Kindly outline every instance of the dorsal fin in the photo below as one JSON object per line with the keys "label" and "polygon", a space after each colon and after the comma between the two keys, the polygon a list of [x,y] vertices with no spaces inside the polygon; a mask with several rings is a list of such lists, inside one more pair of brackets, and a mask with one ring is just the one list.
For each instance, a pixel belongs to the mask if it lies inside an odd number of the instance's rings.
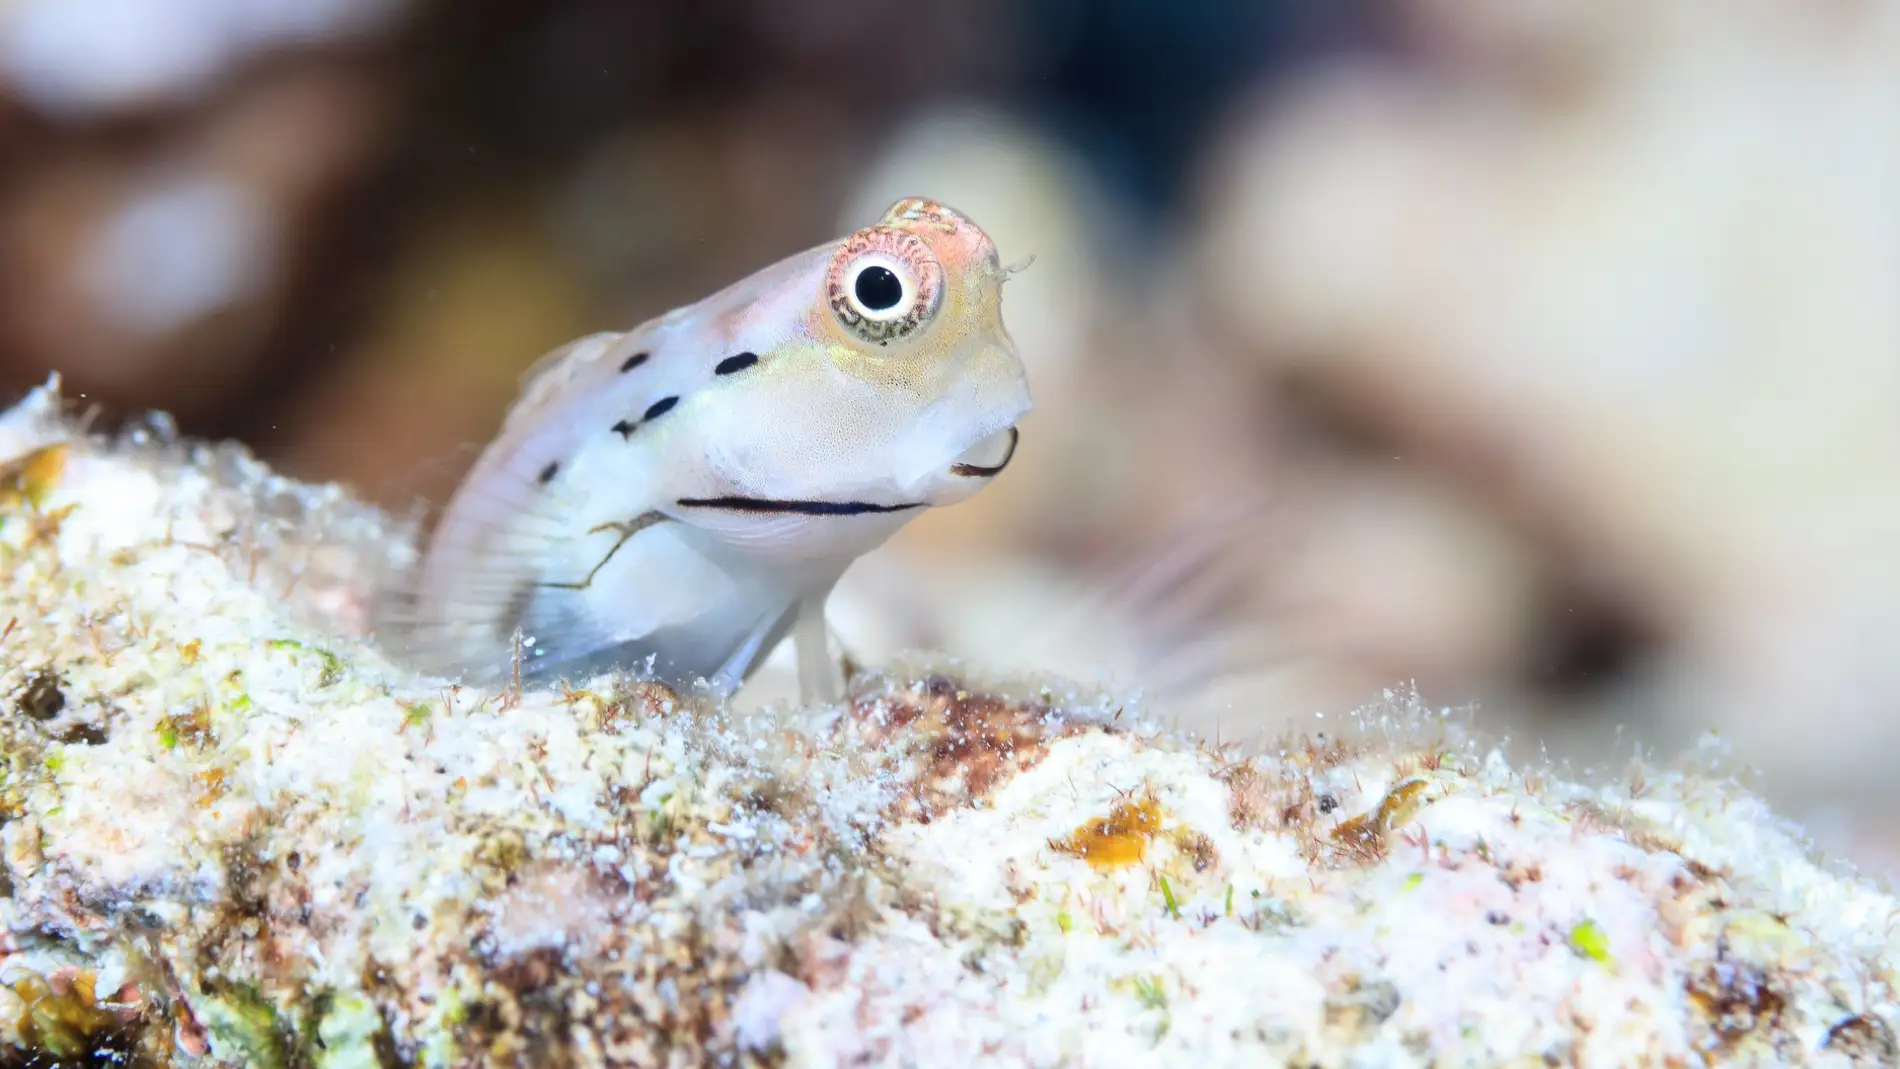
{"label": "dorsal fin", "polygon": [[537,359],[520,376],[520,395],[504,417],[503,430],[513,428],[562,397],[568,388],[589,371],[611,360],[623,361],[636,352],[635,341],[647,334],[642,328],[626,332],[605,331],[587,335],[557,347]]}

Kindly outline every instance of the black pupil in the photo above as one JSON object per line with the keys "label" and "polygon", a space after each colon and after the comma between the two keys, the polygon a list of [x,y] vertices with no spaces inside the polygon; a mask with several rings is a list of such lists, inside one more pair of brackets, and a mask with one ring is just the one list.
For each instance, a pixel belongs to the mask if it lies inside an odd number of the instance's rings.
{"label": "black pupil", "polygon": [[903,290],[902,283],[892,271],[882,266],[870,266],[858,274],[855,284],[855,294],[859,302],[865,309],[875,312],[888,310],[898,304],[902,297]]}

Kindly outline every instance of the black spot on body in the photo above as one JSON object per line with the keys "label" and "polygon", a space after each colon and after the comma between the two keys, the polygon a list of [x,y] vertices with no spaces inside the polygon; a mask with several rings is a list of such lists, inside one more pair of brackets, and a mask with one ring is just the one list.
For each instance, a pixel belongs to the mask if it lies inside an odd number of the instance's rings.
{"label": "black spot on body", "polygon": [[758,363],[758,357],[755,353],[747,352],[742,352],[721,361],[715,368],[715,375],[729,375],[746,369]]}
{"label": "black spot on body", "polygon": [[551,461],[541,469],[537,476],[537,482],[542,485],[546,485],[552,481],[558,473],[560,465],[558,461]]}
{"label": "black spot on body", "polygon": [[641,365],[649,359],[650,354],[644,351],[632,354],[621,364],[620,371],[626,373]]}
{"label": "black spot on body", "polygon": [[614,424],[611,430],[619,434],[624,438],[630,438],[635,426],[630,422],[624,419]]}
{"label": "black spot on body", "polygon": [[681,399],[677,396],[668,396],[653,403],[642,416],[642,421],[649,421],[657,418],[673,409]]}

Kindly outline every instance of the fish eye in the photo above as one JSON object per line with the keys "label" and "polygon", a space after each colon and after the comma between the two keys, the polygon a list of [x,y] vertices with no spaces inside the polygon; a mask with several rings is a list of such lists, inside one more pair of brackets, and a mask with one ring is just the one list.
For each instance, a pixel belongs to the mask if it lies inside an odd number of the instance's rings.
{"label": "fish eye", "polygon": [[884,266],[872,263],[865,266],[858,271],[852,292],[860,306],[873,313],[886,311],[894,307],[901,301],[903,294],[903,284],[896,274]]}
{"label": "fish eye", "polygon": [[849,263],[845,270],[845,296],[850,312],[866,321],[881,322],[901,319],[909,310],[907,299],[916,287],[910,267],[897,258],[880,252],[867,252]]}
{"label": "fish eye", "polygon": [[857,233],[845,241],[834,259],[827,282],[829,302],[840,323],[861,339],[882,345],[913,332],[935,314],[941,298],[942,268],[925,244],[913,234],[893,228],[875,227]]}

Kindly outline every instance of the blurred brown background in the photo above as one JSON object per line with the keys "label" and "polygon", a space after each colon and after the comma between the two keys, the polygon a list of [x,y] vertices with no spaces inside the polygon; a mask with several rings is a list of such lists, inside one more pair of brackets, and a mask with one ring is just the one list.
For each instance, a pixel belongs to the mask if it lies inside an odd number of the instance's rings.
{"label": "blurred brown background", "polygon": [[1900,656],[1900,6],[1866,0],[1367,0],[1277,4],[1242,0],[706,0],[692,4],[606,0],[0,0],[0,370],[10,396],[55,371],[108,414],[167,408],[191,434],[240,437],[278,466],[406,507],[491,431],[530,361],[573,335],[630,325],[869,219],[896,195],[937,195],[975,216],[1010,259],[1035,254],[1006,303],[1039,403],[1011,474],[969,504],[924,519],[851,575],[834,606],[843,637],[869,656],[926,643],[999,664],[1041,664],[1148,685],[1189,725],[1228,737],[1336,715],[1406,680],[1515,741],[1615,769],[1638,740],[1664,754],[1715,728],[1765,773],[1760,784],[1831,844],[1883,868],[1897,855]]}

